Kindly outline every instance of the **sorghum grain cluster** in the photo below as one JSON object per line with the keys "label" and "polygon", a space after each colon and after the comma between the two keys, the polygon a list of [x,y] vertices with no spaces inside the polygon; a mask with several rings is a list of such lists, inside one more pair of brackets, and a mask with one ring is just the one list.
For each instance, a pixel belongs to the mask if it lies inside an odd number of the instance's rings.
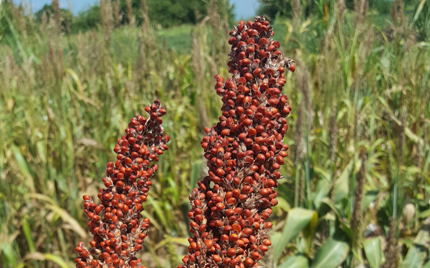
{"label": "sorghum grain cluster", "polygon": [[286,82],[284,75],[286,69],[295,72],[294,61],[284,56],[279,49],[280,43],[272,39],[274,33],[268,21],[261,17],[256,17],[254,21],[240,22],[230,34],[229,43],[231,47],[230,60],[228,64],[232,77],[227,80],[218,75],[215,76],[216,83],[215,88],[218,95],[222,97],[223,105],[219,122],[212,128],[205,128],[206,134],[201,143],[210,173],[200,182],[189,197],[192,207],[187,216],[191,219],[190,230],[192,236],[189,240],[188,254],[182,259],[184,264],[177,268],[194,267],[258,267],[258,263],[271,244],[267,232],[273,225],[268,219],[272,212],[271,207],[278,205],[276,188],[281,177],[279,170],[287,154],[288,146],[284,144],[283,138],[288,128],[287,121],[291,108],[286,95],[281,95],[282,89]]}
{"label": "sorghum grain cluster", "polygon": [[166,144],[169,140],[169,136],[165,135],[162,125],[162,116],[167,112],[157,99],[152,105],[144,108],[150,115],[148,119],[139,115],[131,119],[125,134],[119,140],[113,151],[118,155],[115,163],[111,162],[107,163],[106,177],[102,179],[107,189],[100,189],[98,197],[102,202],[97,205],[89,195],[83,195],[85,212],[89,219],[88,223],[93,239],[90,243],[91,250],[82,242],[74,249],[81,255],[75,259],[76,267],[141,267],[141,259],[136,258],[136,253],[142,249],[142,244],[146,236],[150,223],[149,219],[142,219],[141,213],[143,209],[142,202],[146,202],[149,189],[152,184],[151,177],[158,168],[157,164],[152,164],[159,160],[159,155],[169,148]]}

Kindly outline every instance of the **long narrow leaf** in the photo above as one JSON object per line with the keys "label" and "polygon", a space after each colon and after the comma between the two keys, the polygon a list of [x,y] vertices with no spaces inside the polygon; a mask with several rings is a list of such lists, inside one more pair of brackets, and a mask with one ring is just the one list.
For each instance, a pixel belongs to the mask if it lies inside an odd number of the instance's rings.
{"label": "long narrow leaf", "polygon": [[348,243],[342,241],[338,241],[330,237],[318,250],[312,263],[310,268],[335,268],[339,266],[345,259],[349,251],[349,247]]}
{"label": "long narrow leaf", "polygon": [[276,267],[278,268],[308,268],[309,266],[308,260],[305,256],[301,255],[295,255],[291,257],[290,257],[284,262],[280,265]]}
{"label": "long narrow leaf", "polygon": [[363,244],[365,253],[371,267],[374,268],[379,268],[382,262],[382,254],[383,256],[381,245],[381,238],[379,237],[378,237],[366,240]]}
{"label": "long narrow leaf", "polygon": [[419,232],[415,238],[412,246],[409,250],[402,264],[402,268],[410,268],[421,267],[427,255],[429,243],[429,233],[428,226],[430,223],[430,217],[425,220],[423,228]]}
{"label": "long narrow leaf", "polygon": [[274,258],[275,264],[279,260],[280,256],[290,240],[297,236],[309,223],[313,217],[317,214],[315,211],[299,208],[295,208],[289,211],[288,217],[279,242],[277,245],[274,245],[275,250],[274,253]]}

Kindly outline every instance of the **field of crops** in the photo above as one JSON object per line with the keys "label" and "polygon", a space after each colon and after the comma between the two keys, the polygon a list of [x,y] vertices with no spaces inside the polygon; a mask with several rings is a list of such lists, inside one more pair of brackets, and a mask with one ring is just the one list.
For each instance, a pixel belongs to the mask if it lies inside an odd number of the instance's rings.
{"label": "field of crops", "polygon": [[[7,21],[11,34],[0,39],[0,267],[74,267],[75,249],[79,241],[89,241],[82,197],[85,193],[96,198],[108,161],[116,160],[112,149],[134,115],[145,114],[144,108],[158,98],[168,110],[164,118],[165,130],[170,136],[169,150],[161,157],[143,215],[151,220],[151,229],[144,245],[142,260],[147,267],[177,267],[187,250],[189,233],[187,214],[190,208],[188,195],[207,172],[200,143],[205,127],[213,125],[221,114],[221,101],[214,89],[214,74],[228,77],[228,25],[215,14],[210,14],[198,25],[161,29],[150,24],[113,27],[106,11],[99,29],[66,36],[54,20],[38,23],[26,17],[17,16]],[[382,15],[371,9],[345,9],[341,0],[321,1],[318,12],[306,18],[299,5],[292,19],[272,18],[276,39],[280,41],[283,52],[296,61],[296,72],[287,74],[284,90],[292,106],[285,142],[290,148],[279,182],[279,203],[271,217],[274,224],[271,233],[272,247],[262,263],[263,267],[373,267],[429,267],[430,175],[430,2],[423,0],[403,7],[402,1],[394,2],[391,14]]]}

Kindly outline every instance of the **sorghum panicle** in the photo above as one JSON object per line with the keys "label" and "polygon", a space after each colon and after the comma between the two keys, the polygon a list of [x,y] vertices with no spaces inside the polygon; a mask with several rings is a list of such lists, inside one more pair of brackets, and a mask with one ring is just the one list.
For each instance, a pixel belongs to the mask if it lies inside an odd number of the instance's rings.
{"label": "sorghum panicle", "polygon": [[233,76],[226,81],[219,75],[215,76],[217,94],[221,96],[223,102],[222,113],[216,126],[204,129],[207,134],[201,142],[209,170],[208,176],[198,183],[198,188],[194,189],[190,197],[192,208],[188,215],[191,220],[190,229],[192,236],[189,240],[188,254],[183,259],[183,264],[177,268],[194,267],[258,267],[258,263],[271,244],[266,231],[274,225],[267,220],[272,213],[271,207],[277,205],[277,192],[273,189],[278,186],[277,180],[281,178],[280,166],[284,164],[284,159],[287,155],[288,146],[284,144],[283,138],[288,128],[287,119],[291,109],[286,95],[281,95],[282,89],[286,82],[284,75],[285,69],[295,72],[294,61],[284,56],[279,49],[280,43],[272,39],[274,32],[268,22],[262,17],[256,17],[254,21],[240,22],[230,34],[229,44],[232,46],[228,65]]}
{"label": "sorghum panicle", "polygon": [[170,140],[169,136],[164,136],[164,131],[162,125],[162,116],[167,112],[157,99],[152,105],[144,108],[150,115],[148,119],[140,115],[131,119],[125,134],[119,140],[113,151],[118,155],[115,163],[111,162],[107,163],[106,177],[102,179],[107,189],[100,189],[98,197],[102,202],[97,205],[89,195],[83,195],[85,212],[89,218],[88,223],[93,239],[90,243],[90,249],[81,241],[75,249],[80,256],[75,259],[76,267],[141,267],[141,260],[135,257],[136,253],[140,251],[149,227],[150,219],[142,219],[141,213],[143,209],[142,202],[146,202],[149,189],[152,184],[151,177],[158,168],[157,164],[152,164],[159,160],[159,156],[169,147],[165,144]]}

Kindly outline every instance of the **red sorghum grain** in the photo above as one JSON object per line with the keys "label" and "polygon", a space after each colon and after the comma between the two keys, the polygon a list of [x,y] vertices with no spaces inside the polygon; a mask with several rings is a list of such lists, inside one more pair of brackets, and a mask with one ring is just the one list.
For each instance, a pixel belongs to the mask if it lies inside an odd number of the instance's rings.
{"label": "red sorghum grain", "polygon": [[284,74],[285,69],[295,72],[294,61],[286,57],[279,51],[280,43],[272,39],[274,33],[269,23],[262,17],[256,17],[254,21],[240,22],[230,33],[229,43],[232,47],[228,64],[232,77],[227,80],[218,75],[215,76],[217,94],[222,97],[223,105],[219,123],[212,128],[205,128],[206,135],[201,143],[209,170],[208,174],[192,192],[189,198],[192,208],[188,215],[191,221],[190,230],[192,236],[189,240],[188,254],[182,259],[184,264],[178,268],[193,267],[258,267],[258,263],[271,244],[266,231],[274,225],[267,220],[272,213],[271,207],[278,203],[276,190],[281,174],[278,170],[287,155],[288,146],[284,144],[283,138],[288,128],[287,121],[291,108],[286,95],[281,95],[282,89],[286,82]]}
{"label": "red sorghum grain", "polygon": [[162,116],[167,112],[157,99],[153,104],[145,109],[151,115],[148,119],[140,115],[132,118],[123,136],[119,140],[113,151],[118,154],[116,163],[111,162],[107,163],[106,177],[102,179],[107,189],[101,189],[98,198],[102,201],[97,206],[89,195],[83,195],[85,212],[88,217],[88,223],[93,239],[90,243],[90,249],[81,241],[75,249],[79,256],[75,259],[76,267],[136,267],[145,268],[141,264],[141,260],[135,256],[138,251],[142,249],[142,244],[149,227],[150,219],[142,219],[141,213],[143,209],[142,202],[146,201],[149,189],[152,184],[151,177],[157,169],[158,156],[168,149],[166,144],[169,140],[169,136],[165,135],[162,125]]}

